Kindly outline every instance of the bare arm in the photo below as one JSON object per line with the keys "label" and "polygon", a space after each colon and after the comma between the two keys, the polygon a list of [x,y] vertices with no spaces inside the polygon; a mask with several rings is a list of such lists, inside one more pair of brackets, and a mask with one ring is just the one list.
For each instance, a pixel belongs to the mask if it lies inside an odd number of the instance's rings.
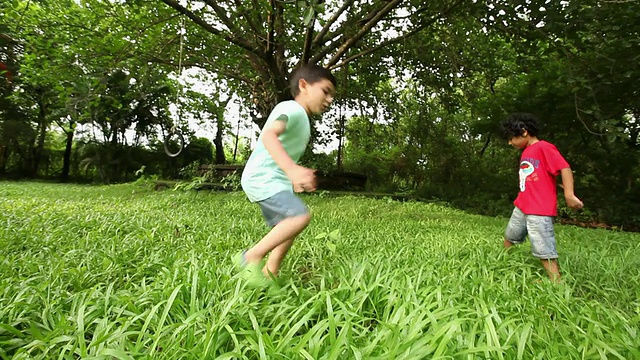
{"label": "bare arm", "polygon": [[286,116],[282,115],[285,121],[279,120],[274,121],[268,128],[264,129],[262,136],[262,140],[265,147],[277,165],[286,173],[296,166],[295,162],[291,158],[285,150],[282,144],[278,138],[285,131],[287,123],[286,122]]}
{"label": "bare arm", "polygon": [[583,207],[583,202],[575,196],[574,191],[574,181],[573,174],[570,168],[565,168],[561,170],[562,186],[564,190],[564,194],[565,198],[567,204],[570,208],[579,209]]}
{"label": "bare arm", "polygon": [[286,128],[288,118],[284,115],[278,118],[269,127],[263,130],[262,137],[262,141],[266,149],[280,169],[282,169],[291,181],[296,192],[307,191],[315,191],[315,175],[313,169],[306,168],[296,164],[286,151],[278,138],[279,135],[283,134]]}

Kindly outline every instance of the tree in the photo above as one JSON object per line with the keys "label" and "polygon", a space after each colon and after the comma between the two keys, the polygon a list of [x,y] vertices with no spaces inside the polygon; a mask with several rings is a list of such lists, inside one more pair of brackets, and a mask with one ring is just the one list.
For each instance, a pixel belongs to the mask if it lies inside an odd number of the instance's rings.
{"label": "tree", "polygon": [[185,95],[185,101],[182,105],[192,114],[199,124],[213,123],[215,126],[215,135],[213,142],[215,149],[215,164],[224,164],[227,162],[224,151],[223,138],[229,126],[224,117],[225,109],[232,97],[231,93],[227,95],[222,95],[220,89],[214,88],[208,95],[197,91],[188,91]]}
{"label": "tree", "polygon": [[187,45],[189,49],[185,63],[199,66],[237,81],[238,91],[253,99],[256,115],[254,121],[261,126],[267,114],[276,103],[290,97],[286,80],[289,70],[303,63],[322,63],[329,68],[336,69],[414,35],[438,21],[445,21],[456,11],[460,11],[463,0],[453,0],[425,3],[421,1],[364,1],[348,0],[341,2],[327,2],[314,0],[303,2],[276,0],[228,1],[219,2],[207,1],[189,1],[186,5],[176,0],[161,0],[166,4],[177,11],[199,27],[201,32],[192,28],[187,31]]}

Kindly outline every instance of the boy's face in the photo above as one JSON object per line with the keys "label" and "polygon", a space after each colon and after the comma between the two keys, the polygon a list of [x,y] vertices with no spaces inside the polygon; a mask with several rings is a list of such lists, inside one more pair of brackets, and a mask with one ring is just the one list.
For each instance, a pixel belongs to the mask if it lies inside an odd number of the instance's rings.
{"label": "boy's face", "polygon": [[529,138],[527,133],[525,130],[525,135],[521,136],[515,136],[510,139],[508,143],[512,146],[519,149],[525,149],[529,141]]}
{"label": "boy's face", "polygon": [[325,112],[328,108],[333,100],[333,97],[335,93],[335,88],[331,81],[327,79],[323,79],[312,84],[307,83],[303,78],[299,81],[300,97],[296,99],[304,106],[308,114],[319,114]]}

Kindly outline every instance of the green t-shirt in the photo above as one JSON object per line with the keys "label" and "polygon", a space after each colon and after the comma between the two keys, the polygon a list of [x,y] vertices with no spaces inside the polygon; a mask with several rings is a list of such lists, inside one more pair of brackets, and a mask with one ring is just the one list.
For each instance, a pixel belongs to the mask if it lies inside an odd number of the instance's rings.
{"label": "green t-shirt", "polygon": [[[282,191],[293,191],[293,185],[282,169],[280,169],[264,146],[261,133],[258,139],[257,145],[250,156],[243,170],[241,182],[242,187],[251,202],[257,202],[268,198]],[[297,163],[305,150],[310,138],[310,127],[308,115],[303,107],[294,100],[280,102],[271,112],[264,126],[265,129],[281,115],[286,115],[288,119],[285,132],[278,137],[288,155]]]}

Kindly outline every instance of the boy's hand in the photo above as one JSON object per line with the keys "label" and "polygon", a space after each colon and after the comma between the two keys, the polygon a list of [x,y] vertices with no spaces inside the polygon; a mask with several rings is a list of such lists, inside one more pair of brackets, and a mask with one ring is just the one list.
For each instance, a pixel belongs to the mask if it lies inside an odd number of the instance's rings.
{"label": "boy's hand", "polygon": [[302,192],[304,191],[311,192],[316,190],[316,185],[315,170],[301,166],[297,165],[287,173],[287,175],[293,184],[294,192]]}
{"label": "boy's hand", "polygon": [[565,195],[565,199],[567,204],[570,208],[576,209],[580,209],[584,206],[583,202],[579,199],[573,194],[569,195]]}

